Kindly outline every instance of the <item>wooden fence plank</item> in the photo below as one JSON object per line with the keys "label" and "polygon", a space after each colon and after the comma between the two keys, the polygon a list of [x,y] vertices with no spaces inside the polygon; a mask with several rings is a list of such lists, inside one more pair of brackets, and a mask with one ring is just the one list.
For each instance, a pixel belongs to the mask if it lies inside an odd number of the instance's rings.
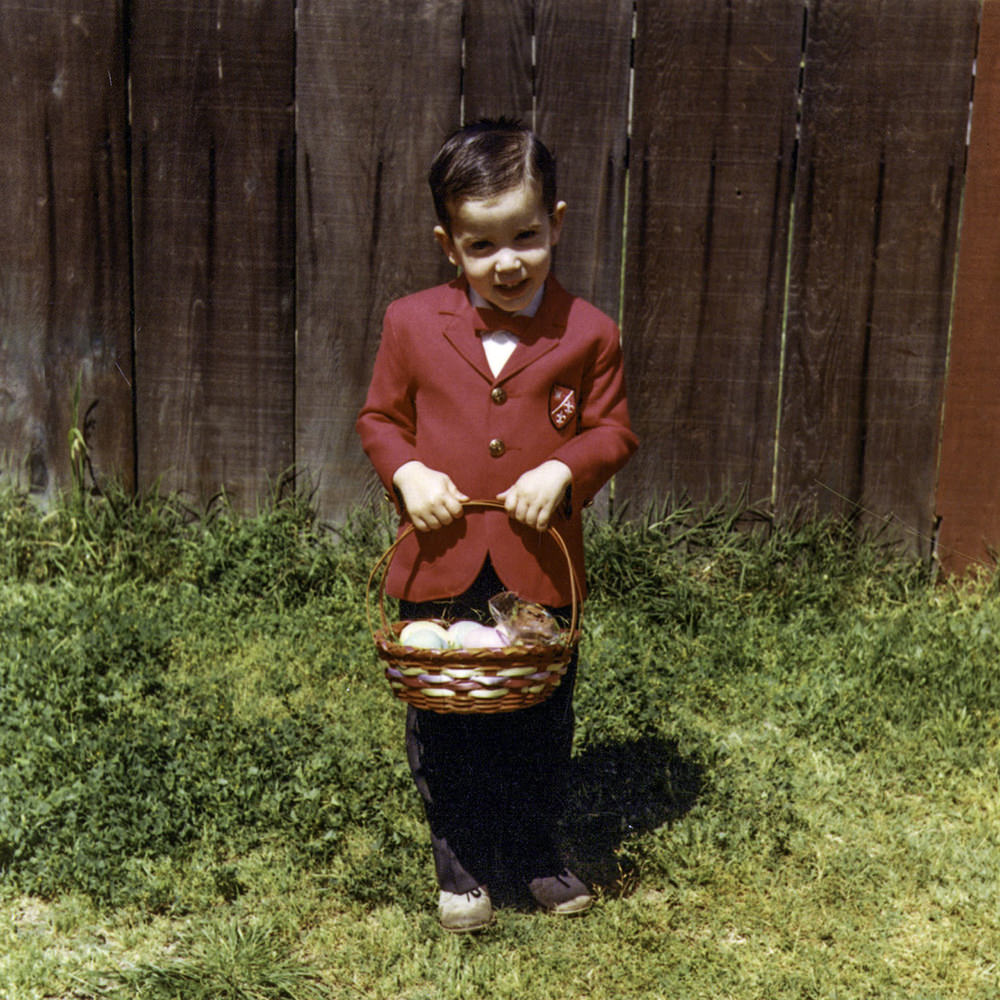
{"label": "wooden fence plank", "polygon": [[997,318],[1000,314],[1000,152],[1000,5],[992,1],[984,5],[977,63],[967,179],[955,295],[954,315],[943,429],[937,512],[941,519],[938,554],[945,571],[958,574],[977,564],[993,565],[1000,547],[1000,414],[1000,353],[997,335]]}
{"label": "wooden fence plank", "polygon": [[533,62],[534,0],[469,0],[465,5],[464,36],[464,68],[462,78],[464,121],[471,122],[486,117],[506,116],[515,118],[534,126],[534,66]]}
{"label": "wooden fence plank", "polygon": [[0,64],[5,84],[4,112],[0,119],[0,368],[0,465],[22,486],[44,496],[71,482],[68,438],[75,392],[79,391],[78,426],[87,416],[87,440],[94,469],[99,477],[114,476],[130,486],[133,478],[129,258],[125,137],[127,128],[121,2],[81,3],[76,0],[0,3]]}
{"label": "wooden fence plank", "polygon": [[568,203],[563,239],[556,251],[556,272],[564,285],[618,319],[620,302],[621,261],[627,143],[632,9],[632,0],[537,0],[535,22],[537,60],[536,75],[536,127],[557,158],[560,197]]}
{"label": "wooden fence plank", "polygon": [[638,5],[634,105],[624,306],[624,337],[633,421],[641,440],[639,453],[617,478],[618,494],[639,504],[671,494],[685,494],[696,500],[717,500],[744,489],[751,500],[770,499],[781,335],[782,294],[795,135],[796,91],[801,51],[802,5],[796,0],[758,0],[734,5],[718,0],[680,0],[668,3]]}
{"label": "wooden fence plank", "polygon": [[293,462],[294,276],[294,0],[262,4],[199,0],[136,0],[132,4],[136,347],[139,477],[143,487],[155,481],[204,499],[222,488],[241,506],[251,506]]}
{"label": "wooden fence plank", "polygon": [[353,429],[370,377],[384,309],[390,299],[449,278],[449,268],[433,239],[434,212],[425,177],[433,155],[445,135],[459,123],[462,0],[424,0],[400,5],[306,0],[300,4],[297,91],[299,107],[298,168],[298,362],[296,391],[297,465],[314,477],[317,503],[324,516],[337,517],[378,489]]}
{"label": "wooden fence plank", "polygon": [[847,0],[814,0],[810,7],[788,322],[786,372],[780,439],[780,507],[812,513],[848,514],[862,509],[899,519],[891,534],[927,551],[932,530],[932,500],[942,381],[946,356],[951,286],[978,2],[912,5],[908,0],[886,0],[875,6]]}

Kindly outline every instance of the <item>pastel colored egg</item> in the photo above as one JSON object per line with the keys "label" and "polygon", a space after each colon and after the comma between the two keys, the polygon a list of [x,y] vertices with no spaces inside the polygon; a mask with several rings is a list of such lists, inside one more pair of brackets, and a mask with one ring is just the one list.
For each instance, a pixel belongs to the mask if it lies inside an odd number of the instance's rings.
{"label": "pastel colored egg", "polygon": [[486,648],[500,648],[506,646],[506,641],[496,628],[485,626],[479,626],[475,629],[468,629],[463,638],[463,648],[469,649]]}
{"label": "pastel colored egg", "polygon": [[450,645],[455,648],[466,648],[464,640],[467,634],[482,627],[480,623],[472,620],[458,620],[449,627],[447,632]]}
{"label": "pastel colored egg", "polygon": [[400,640],[401,644],[412,647],[426,649],[448,649],[448,639],[437,631],[427,628],[419,628],[408,631],[404,639],[401,634]]}
{"label": "pastel colored egg", "polygon": [[433,646],[425,648],[445,648],[449,643],[449,638],[447,630],[436,622],[427,620],[419,620],[408,623],[400,632],[399,641],[401,645],[419,645],[412,641],[412,636],[419,632],[429,632],[438,636],[442,642],[442,646]]}

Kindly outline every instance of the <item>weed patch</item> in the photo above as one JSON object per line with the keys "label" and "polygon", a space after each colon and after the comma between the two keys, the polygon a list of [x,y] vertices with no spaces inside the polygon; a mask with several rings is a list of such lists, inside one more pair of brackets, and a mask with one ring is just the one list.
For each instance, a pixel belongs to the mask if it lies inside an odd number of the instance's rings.
{"label": "weed patch", "polygon": [[178,957],[157,963],[143,962],[130,969],[105,977],[102,983],[90,987],[92,994],[111,1000],[172,1000],[181,996],[186,1000],[266,1000],[331,1000],[337,994],[322,982],[313,969],[295,958],[290,942],[273,930],[259,924],[244,925],[232,922],[220,926],[209,925],[189,934],[177,944]]}

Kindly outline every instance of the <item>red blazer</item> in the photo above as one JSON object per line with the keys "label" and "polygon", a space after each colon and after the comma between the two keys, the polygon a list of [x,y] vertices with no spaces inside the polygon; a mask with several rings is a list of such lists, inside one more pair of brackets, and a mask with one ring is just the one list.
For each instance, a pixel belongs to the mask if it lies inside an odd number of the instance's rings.
{"label": "red blazer", "polygon": [[[461,279],[396,300],[387,310],[368,395],[356,425],[364,448],[391,497],[393,473],[405,462],[416,459],[449,475],[461,491],[473,499],[491,499],[514,483],[521,474],[549,459],[561,459],[572,471],[570,502],[550,522],[567,543],[581,588],[585,588],[581,509],[638,446],[629,424],[618,329],[612,320],[584,300],[571,296],[550,275],[540,309],[498,377],[492,376],[477,329],[478,314],[469,302],[466,282]],[[512,521],[503,510],[466,509],[464,516],[438,531],[414,532],[395,552],[386,581],[386,593],[418,602],[458,595],[472,585],[488,554],[503,584],[526,599],[560,607],[570,603],[569,569],[553,538]],[[397,502],[402,518],[401,533],[406,527],[405,509]]]}

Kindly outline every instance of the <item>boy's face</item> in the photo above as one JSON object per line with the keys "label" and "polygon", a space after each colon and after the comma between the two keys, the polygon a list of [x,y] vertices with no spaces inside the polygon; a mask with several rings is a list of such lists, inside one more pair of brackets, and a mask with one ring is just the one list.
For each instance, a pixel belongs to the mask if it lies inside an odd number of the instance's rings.
{"label": "boy's face", "polygon": [[451,229],[450,235],[441,225],[434,228],[435,236],[450,261],[462,269],[471,287],[494,307],[505,312],[515,313],[527,307],[543,284],[550,270],[552,249],[558,242],[566,207],[563,201],[557,204],[551,216],[545,210],[538,184],[526,183],[486,199],[464,199],[452,205],[450,213]]}

